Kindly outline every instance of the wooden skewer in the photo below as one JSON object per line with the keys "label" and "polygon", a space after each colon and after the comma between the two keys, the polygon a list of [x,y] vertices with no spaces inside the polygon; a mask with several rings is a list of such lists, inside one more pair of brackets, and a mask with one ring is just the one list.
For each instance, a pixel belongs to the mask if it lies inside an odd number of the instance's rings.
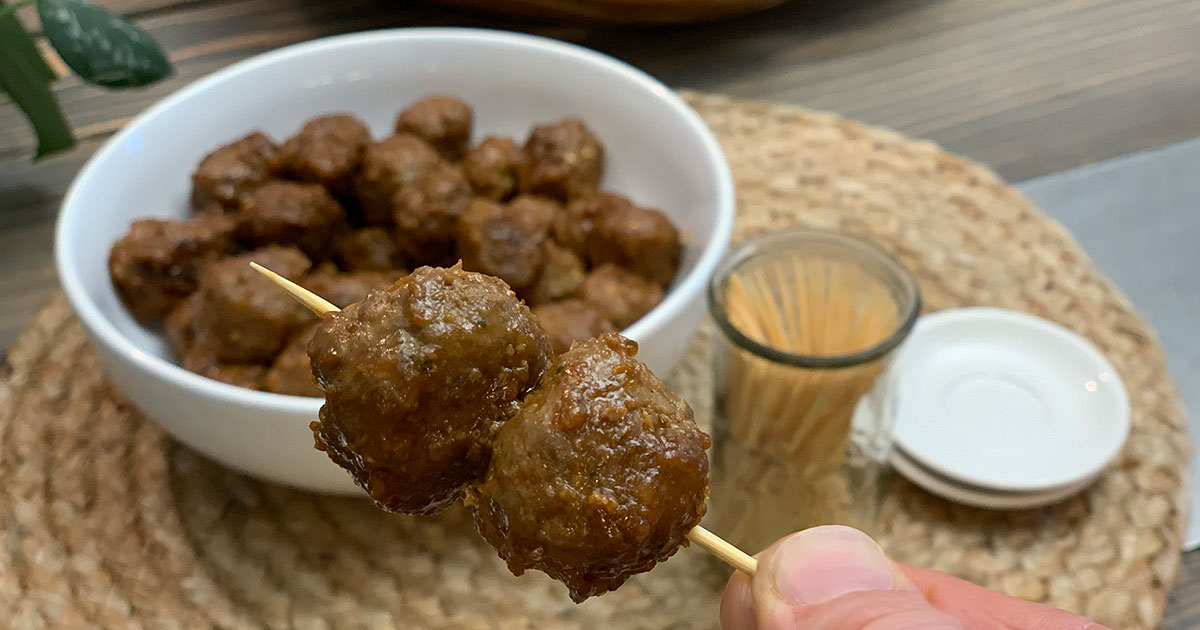
{"label": "wooden skewer", "polygon": [[[757,560],[723,539],[700,526],[696,526],[687,534],[690,540],[734,568],[743,572],[752,577],[757,569]],[[295,299],[318,315],[341,310],[337,306],[295,283],[252,261],[250,266],[261,273],[290,294]]]}

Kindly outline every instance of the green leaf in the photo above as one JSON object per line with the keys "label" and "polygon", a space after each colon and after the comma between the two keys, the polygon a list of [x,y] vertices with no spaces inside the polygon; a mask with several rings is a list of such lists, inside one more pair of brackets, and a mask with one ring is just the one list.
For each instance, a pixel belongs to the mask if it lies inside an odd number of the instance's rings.
{"label": "green leaf", "polygon": [[35,0],[45,36],[66,64],[85,81],[108,88],[142,87],[159,80],[171,74],[171,66],[162,48],[149,34],[100,7],[81,0]]}
{"label": "green leaf", "polygon": [[[0,20],[0,89],[7,93],[28,118],[38,138],[37,156],[41,157],[70,148],[75,143],[71,131],[60,110],[49,85],[56,77],[39,53],[34,42],[12,12],[8,12]],[[4,1],[0,0],[0,8],[7,8]]]}

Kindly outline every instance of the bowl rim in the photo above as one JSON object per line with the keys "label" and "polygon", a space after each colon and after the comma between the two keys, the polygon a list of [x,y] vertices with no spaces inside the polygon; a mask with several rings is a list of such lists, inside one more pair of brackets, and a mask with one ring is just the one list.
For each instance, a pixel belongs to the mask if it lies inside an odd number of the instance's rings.
{"label": "bowl rim", "polygon": [[234,401],[257,409],[312,414],[313,418],[323,399],[252,390],[220,382],[191,372],[172,362],[141,350],[102,313],[77,272],[80,263],[74,252],[66,246],[85,202],[80,191],[89,185],[98,164],[109,158],[117,146],[144,125],[181,103],[232,77],[298,57],[349,46],[372,45],[398,40],[423,40],[486,41],[570,58],[592,68],[616,74],[642,89],[655,93],[681,118],[703,147],[704,158],[715,177],[716,203],[713,231],[692,269],[670,288],[662,302],[621,333],[635,339],[669,324],[705,287],[708,279],[724,255],[731,239],[736,202],[732,174],[718,141],[696,112],[666,85],[640,69],[601,52],[546,37],[491,29],[428,27],[405,27],[336,35],[290,45],[241,60],[183,86],[141,112],[90,157],[72,181],[60,205],[54,237],[56,271],[71,306],[93,339],[142,371],[196,395]]}

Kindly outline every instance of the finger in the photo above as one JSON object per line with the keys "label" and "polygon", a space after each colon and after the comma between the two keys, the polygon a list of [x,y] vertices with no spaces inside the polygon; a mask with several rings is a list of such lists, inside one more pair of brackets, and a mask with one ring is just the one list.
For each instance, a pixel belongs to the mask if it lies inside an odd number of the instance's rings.
{"label": "finger", "polygon": [[719,617],[722,630],[757,630],[752,594],[751,580],[748,576],[740,571],[735,571],[729,580],[722,594]]}
{"label": "finger", "polygon": [[1045,605],[1029,602],[998,593],[945,573],[900,564],[900,568],[934,607],[959,620],[967,630],[1107,630],[1106,628],[1083,617]]}
{"label": "finger", "polygon": [[904,574],[868,536],[852,528],[830,526],[810,529],[784,538],[763,553],[752,586],[753,598],[758,630],[898,630],[912,628],[931,630],[960,630],[961,626],[951,617],[933,608]]}

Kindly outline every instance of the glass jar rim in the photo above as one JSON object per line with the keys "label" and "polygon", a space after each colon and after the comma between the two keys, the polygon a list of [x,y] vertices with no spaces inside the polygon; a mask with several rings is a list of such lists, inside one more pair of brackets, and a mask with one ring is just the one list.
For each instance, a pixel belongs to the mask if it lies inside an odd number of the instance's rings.
{"label": "glass jar rim", "polygon": [[[856,366],[882,358],[898,346],[910,333],[921,310],[921,297],[918,283],[910,270],[895,257],[867,238],[848,232],[800,227],[770,231],[747,239],[736,246],[718,266],[708,283],[707,298],[710,313],[721,332],[739,347],[763,358],[793,367],[815,369],[835,369]],[[778,349],[752,339],[735,326],[727,315],[724,298],[719,294],[725,283],[740,267],[759,255],[771,251],[770,245],[791,246],[807,242],[836,246],[867,257],[879,264],[902,291],[898,305],[899,323],[889,335],[871,346],[851,353],[820,355],[795,353]]]}

